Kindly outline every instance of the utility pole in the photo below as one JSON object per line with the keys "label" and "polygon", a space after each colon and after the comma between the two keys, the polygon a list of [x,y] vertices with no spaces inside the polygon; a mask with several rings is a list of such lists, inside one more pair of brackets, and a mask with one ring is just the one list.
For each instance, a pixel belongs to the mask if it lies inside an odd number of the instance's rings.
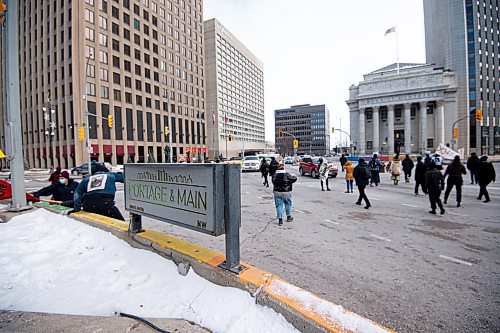
{"label": "utility pole", "polygon": [[22,142],[22,134],[20,108],[19,75],[19,63],[18,59],[19,53],[18,9],[18,0],[12,0],[8,2],[8,9],[5,13],[5,19],[7,20],[6,39],[6,68],[7,110],[6,114],[7,118],[6,127],[5,131],[6,135],[7,157],[10,162],[12,185],[12,203],[8,211],[20,211],[33,208],[27,205],[25,190],[24,167],[24,160]]}

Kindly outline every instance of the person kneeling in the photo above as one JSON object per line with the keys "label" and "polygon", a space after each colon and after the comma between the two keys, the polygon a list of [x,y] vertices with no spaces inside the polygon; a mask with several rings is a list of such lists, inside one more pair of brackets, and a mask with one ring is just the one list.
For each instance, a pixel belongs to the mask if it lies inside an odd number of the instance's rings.
{"label": "person kneeling", "polygon": [[74,193],[77,188],[79,183],[70,178],[68,171],[62,171],[58,176],[57,181],[48,186],[41,189],[33,193],[34,197],[38,198],[41,196],[48,196],[53,195],[51,200],[60,202],[60,205],[68,207],[73,207],[74,205],[73,199]]}

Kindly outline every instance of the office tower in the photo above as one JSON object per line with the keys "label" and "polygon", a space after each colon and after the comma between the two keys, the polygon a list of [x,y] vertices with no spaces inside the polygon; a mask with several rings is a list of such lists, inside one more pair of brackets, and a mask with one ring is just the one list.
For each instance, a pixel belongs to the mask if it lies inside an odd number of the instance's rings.
{"label": "office tower", "polygon": [[171,136],[173,157],[184,157],[189,150],[190,159],[202,157],[205,144],[205,122],[203,20],[201,0],[151,0],[129,1],[80,0],[33,1],[21,0],[19,10],[19,44],[21,108],[24,155],[30,167],[47,167],[58,165],[68,168],[87,161],[87,148],[79,136],[87,137],[85,125],[90,124],[91,160],[106,161],[115,164],[150,161],[166,162],[165,148],[170,140],[165,134],[166,128]]}
{"label": "office tower", "polygon": [[[446,123],[447,127],[451,132],[452,121],[457,121],[458,131],[458,140],[455,145],[464,149],[469,153],[474,151],[480,154],[500,154],[500,51],[499,0],[424,0],[425,37],[426,41],[426,61],[454,72],[456,77],[458,87],[457,98],[457,115]],[[476,120],[475,110],[482,110],[482,120]]]}
{"label": "office tower", "polygon": [[290,155],[294,154],[293,140],[298,140],[297,154],[313,154],[322,156],[330,153],[330,117],[328,108],[324,105],[315,105],[305,104],[303,105],[296,105],[289,108],[275,110],[275,133],[276,150],[279,154]]}
{"label": "office tower", "polygon": [[252,154],[263,151],[265,147],[263,63],[254,55],[232,34],[215,18],[204,22],[205,28],[205,36],[206,102],[209,121],[207,121],[207,144],[209,148],[208,157],[213,158],[218,156],[231,157]]}

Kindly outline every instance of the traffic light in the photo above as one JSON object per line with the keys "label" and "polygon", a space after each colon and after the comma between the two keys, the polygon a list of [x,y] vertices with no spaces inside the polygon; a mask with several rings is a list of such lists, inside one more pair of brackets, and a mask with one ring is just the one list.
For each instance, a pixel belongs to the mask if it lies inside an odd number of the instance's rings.
{"label": "traffic light", "polygon": [[296,139],[294,139],[293,142],[293,148],[296,149],[297,149],[299,145],[299,141]]}
{"label": "traffic light", "polygon": [[84,127],[80,127],[79,130],[79,137],[80,141],[84,141],[85,139],[85,131]]}
{"label": "traffic light", "polygon": [[113,117],[112,115],[108,115],[107,119],[108,121],[108,127],[111,128],[113,127]]}
{"label": "traffic light", "polygon": [[458,136],[458,128],[453,128],[453,137],[455,140]]}
{"label": "traffic light", "polygon": [[229,134],[228,137],[228,141],[232,141],[232,134]]}
{"label": "traffic light", "polygon": [[164,129],[165,136],[168,136],[169,132],[169,130],[168,126],[165,126]]}
{"label": "traffic light", "polygon": [[481,121],[483,117],[482,112],[483,111],[478,109],[475,111],[475,115],[476,121]]}
{"label": "traffic light", "polygon": [[2,22],[3,21],[6,9],[6,6],[3,1],[0,1],[0,22]]}
{"label": "traffic light", "polygon": [[283,137],[283,131],[284,130],[280,129],[278,131],[278,137],[281,138]]}

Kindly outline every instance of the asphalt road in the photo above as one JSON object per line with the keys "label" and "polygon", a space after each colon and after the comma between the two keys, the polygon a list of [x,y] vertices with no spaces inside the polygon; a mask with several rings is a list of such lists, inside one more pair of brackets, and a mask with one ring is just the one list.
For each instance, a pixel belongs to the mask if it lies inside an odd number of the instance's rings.
{"label": "asphalt road", "polygon": [[[379,187],[366,189],[373,207],[368,210],[354,204],[358,193],[346,194],[343,173],[337,179],[330,179],[331,192],[321,192],[319,180],[299,176],[293,191],[294,221],[278,227],[271,188],[264,187],[259,173],[243,173],[241,177],[242,208],[241,247],[242,260],[279,276],[299,286],[399,332],[500,332],[500,184],[494,183],[488,188],[493,202],[486,204],[477,200],[478,187],[470,184],[466,175],[461,208],[455,208],[455,191],[451,194],[444,216],[428,214],[429,204],[427,196],[413,196],[413,183],[393,186],[387,174],[381,174],[382,183]],[[142,220],[144,227],[168,233],[201,245],[224,252],[224,236],[214,237],[146,218]],[[126,217],[123,207],[123,186],[119,186],[116,201]],[[28,178],[27,189],[34,189],[41,185],[38,178]],[[298,167],[286,167],[298,176]],[[500,165],[494,164],[498,175]]]}

